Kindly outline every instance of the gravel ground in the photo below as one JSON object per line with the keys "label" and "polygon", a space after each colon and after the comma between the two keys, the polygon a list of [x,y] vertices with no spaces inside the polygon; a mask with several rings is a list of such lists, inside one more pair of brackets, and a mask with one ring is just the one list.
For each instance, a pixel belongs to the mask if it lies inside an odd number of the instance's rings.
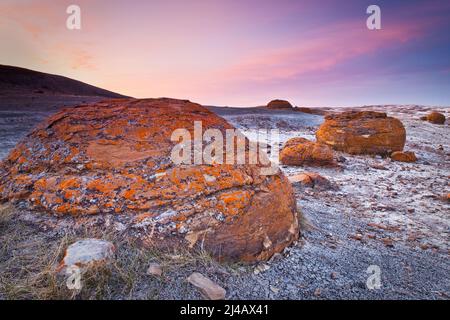
{"label": "gravel ground", "polygon": [[[414,151],[420,160],[414,164],[397,163],[380,157],[354,156],[338,153],[337,157],[345,158],[339,168],[281,167],[287,175],[310,171],[320,173],[338,186],[339,191],[320,191],[296,188],[298,206],[312,227],[303,233],[298,245],[288,249],[285,258],[270,264],[270,269],[263,273],[229,279],[226,284],[233,299],[387,299],[448,299],[450,295],[450,262],[449,257],[450,205],[440,198],[450,191],[450,164],[449,125],[439,126],[418,120],[432,108],[416,106],[375,106],[362,109],[382,111],[401,119],[407,129],[407,143],[404,149]],[[250,136],[257,127],[279,127],[282,144],[290,137],[299,136],[314,140],[314,133],[323,119],[319,116],[285,116],[280,124],[280,113],[269,117],[264,113],[243,114],[242,110],[227,110],[223,113],[216,111]],[[372,265],[379,266],[381,273],[381,289],[369,290],[366,285],[368,277],[367,268]],[[449,108],[436,108],[441,111],[450,117]]]}
{"label": "gravel ground", "polygon": [[13,95],[0,95],[0,159],[4,158],[15,145],[37,124],[53,113],[62,108],[89,102],[95,102],[106,99],[103,97],[96,97],[45,95],[34,94],[17,96]]}
{"label": "gravel ground", "polygon": [[[119,289],[107,298],[164,299],[200,299],[201,295],[184,280],[191,272],[198,271],[210,277],[227,290],[227,299],[448,299],[450,295],[450,266],[449,257],[450,205],[440,198],[449,191],[450,164],[449,125],[437,126],[418,120],[429,108],[415,106],[381,106],[364,108],[384,111],[401,119],[407,130],[407,149],[415,152],[420,160],[414,164],[396,163],[384,158],[338,154],[341,162],[339,168],[281,167],[287,175],[308,171],[318,172],[338,186],[336,190],[323,191],[295,186],[298,205],[303,214],[305,227],[299,241],[269,262],[256,266],[222,265],[209,261],[176,264],[165,272],[163,279],[155,279],[145,275],[146,261],[134,266],[137,276],[132,292],[124,296]],[[294,135],[313,139],[315,131],[323,120],[321,116],[300,113],[267,111],[262,109],[222,109],[209,107],[241,129],[250,139],[256,128],[280,128],[281,143]],[[16,109],[20,101],[12,99],[0,106],[0,158],[4,157],[18,140],[45,116],[55,111],[60,98],[53,98],[46,101],[32,99],[26,108]],[[1,249],[0,270],[9,270],[12,259],[30,249],[26,238]],[[42,247],[58,242],[63,235],[37,231],[26,225],[19,225],[24,235],[33,235],[32,245]],[[368,266],[379,266],[381,273],[381,288],[369,290],[366,285]],[[117,249],[126,255],[135,249],[119,244]],[[0,299],[9,297],[5,292],[0,292]],[[440,109],[450,117],[449,108]],[[83,101],[75,99],[66,105]]]}

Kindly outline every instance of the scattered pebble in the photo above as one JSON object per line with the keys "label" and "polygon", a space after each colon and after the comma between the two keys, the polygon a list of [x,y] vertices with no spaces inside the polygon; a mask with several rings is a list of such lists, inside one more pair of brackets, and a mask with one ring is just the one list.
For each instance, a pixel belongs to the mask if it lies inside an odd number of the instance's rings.
{"label": "scattered pebble", "polygon": [[161,265],[157,263],[151,263],[148,268],[147,271],[147,275],[160,276],[162,275],[163,271]]}
{"label": "scattered pebble", "polygon": [[197,272],[193,272],[186,280],[193,285],[198,288],[204,297],[210,300],[221,300],[225,299],[226,294],[226,290],[212,281],[208,278]]}
{"label": "scattered pebble", "polygon": [[270,290],[274,293],[276,294],[277,293],[281,290],[280,289],[276,287],[272,286],[270,286]]}

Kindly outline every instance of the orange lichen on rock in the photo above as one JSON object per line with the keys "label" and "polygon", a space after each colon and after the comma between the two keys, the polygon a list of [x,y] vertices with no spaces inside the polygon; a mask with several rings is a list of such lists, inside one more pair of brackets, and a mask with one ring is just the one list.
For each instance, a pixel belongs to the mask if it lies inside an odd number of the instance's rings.
{"label": "orange lichen on rock", "polygon": [[70,188],[79,188],[80,186],[80,182],[77,178],[73,177],[74,178],[71,178],[64,180],[59,184],[59,188],[64,190]]}
{"label": "orange lichen on rock", "polygon": [[128,190],[126,190],[123,195],[124,195],[125,198],[129,200],[133,200],[135,196],[136,192],[136,190],[130,189]]}
{"label": "orange lichen on rock", "polygon": [[221,194],[219,198],[219,203],[217,207],[223,212],[227,215],[233,215],[237,214],[248,205],[254,192],[244,190],[244,191],[238,190],[240,191],[234,191]]}
{"label": "orange lichen on rock", "polygon": [[117,184],[112,182],[106,181],[102,178],[98,178],[98,179],[91,180],[87,185],[87,189],[92,190],[98,191],[102,193],[109,193],[117,188],[118,186]]}
{"label": "orange lichen on rock", "polygon": [[195,121],[201,121],[203,130],[212,128],[220,130],[225,135],[225,130],[233,128],[228,122],[199,105],[186,100],[165,99],[119,99],[65,109],[53,115],[43,122],[20,143],[0,165],[0,201],[20,202],[29,206],[29,210],[44,211],[57,215],[61,220],[65,216],[75,216],[75,223],[84,224],[98,214],[109,214],[116,218],[129,217],[132,224],[129,229],[138,228],[143,242],[162,247],[178,245],[192,247],[195,243],[196,235],[201,235],[204,247],[220,259],[251,261],[268,258],[288,245],[298,237],[297,208],[291,185],[279,170],[272,176],[260,175],[261,164],[191,164],[175,165],[171,159],[171,151],[177,142],[171,140],[172,133],[179,128],[185,128],[192,134]]}
{"label": "orange lichen on rock", "polygon": [[373,154],[388,155],[395,151],[402,151],[406,140],[406,131],[401,121],[393,117],[389,117],[384,113],[369,111],[349,111],[336,114],[332,114],[325,116],[325,121],[320,127],[316,134],[317,141],[328,145],[334,149],[352,154]]}

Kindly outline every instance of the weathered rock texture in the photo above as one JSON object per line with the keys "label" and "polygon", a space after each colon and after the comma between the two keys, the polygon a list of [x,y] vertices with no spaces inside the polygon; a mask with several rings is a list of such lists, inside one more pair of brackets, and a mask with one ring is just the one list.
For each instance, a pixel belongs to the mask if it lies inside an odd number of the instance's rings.
{"label": "weathered rock texture", "polygon": [[288,102],[289,101],[276,99],[277,100],[273,100],[268,103],[267,108],[272,109],[291,109],[294,107]]}
{"label": "weathered rock texture", "polygon": [[279,171],[273,176],[260,175],[261,165],[176,165],[170,160],[171,151],[176,142],[171,141],[172,132],[179,128],[186,128],[193,135],[194,121],[201,121],[204,129],[215,128],[224,134],[226,129],[233,128],[226,121],[199,105],[188,101],[169,99],[119,99],[62,110],[42,123],[19,144],[0,165],[0,201],[21,202],[31,209],[48,212],[60,216],[70,215],[85,219],[91,215],[108,214],[131,216],[134,224],[143,229],[142,238],[144,243],[161,247],[180,245],[192,247],[200,244],[217,257],[232,260],[252,261],[269,258],[272,254],[281,250],[298,237],[297,211],[292,189],[286,177]]}
{"label": "weathered rock texture", "polygon": [[408,151],[405,152],[401,151],[396,151],[391,154],[391,159],[395,161],[404,162],[416,162],[417,160],[417,158],[414,152]]}
{"label": "weathered rock texture", "polygon": [[400,120],[392,117],[388,117],[385,113],[370,111],[349,111],[341,113],[332,114],[325,116],[325,121],[316,133],[317,141],[329,145],[334,149],[352,154],[377,154],[384,155],[392,153],[394,151],[402,151],[406,140],[406,131]]}
{"label": "weathered rock texture", "polygon": [[281,164],[299,166],[304,165],[321,166],[334,164],[334,159],[333,150],[328,145],[310,141],[304,138],[292,138],[286,142],[281,151],[279,157]]}

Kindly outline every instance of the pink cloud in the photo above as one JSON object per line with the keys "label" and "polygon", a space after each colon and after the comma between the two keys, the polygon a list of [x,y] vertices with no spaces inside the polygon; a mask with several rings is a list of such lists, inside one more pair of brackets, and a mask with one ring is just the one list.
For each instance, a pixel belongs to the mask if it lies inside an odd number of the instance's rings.
{"label": "pink cloud", "polygon": [[88,70],[92,70],[96,68],[96,63],[92,46],[87,45],[84,36],[76,31],[69,31],[66,27],[66,21],[67,15],[66,11],[67,3],[62,2],[58,3],[48,0],[19,2],[15,1],[6,0],[0,4],[0,15],[7,23],[24,32],[18,32],[22,38],[23,42],[28,44],[36,53],[36,59],[41,63],[48,65],[52,65],[57,68],[62,65],[65,69],[79,70],[83,69]]}
{"label": "pink cloud", "polygon": [[71,65],[72,69],[78,69],[82,68],[87,69],[95,69],[94,59],[92,55],[91,55],[87,52],[83,50],[78,50],[72,53],[72,63]]}
{"label": "pink cloud", "polygon": [[287,80],[303,74],[325,71],[331,69],[340,63],[358,56],[373,53],[380,49],[400,43],[404,43],[416,38],[424,36],[431,22],[426,21],[411,23],[402,23],[387,26],[383,29],[378,31],[369,31],[365,26],[364,20],[336,25],[315,31],[297,40],[295,44],[283,48],[269,50],[263,53],[248,57],[220,72],[234,80],[264,82]]}
{"label": "pink cloud", "polygon": [[33,37],[36,41],[48,30],[55,27],[56,24],[64,20],[64,16],[60,12],[63,7],[63,4],[58,4],[54,2],[46,0],[38,2],[33,2],[27,1],[23,2],[11,1],[7,0],[0,4],[0,16],[9,19],[21,27]]}

